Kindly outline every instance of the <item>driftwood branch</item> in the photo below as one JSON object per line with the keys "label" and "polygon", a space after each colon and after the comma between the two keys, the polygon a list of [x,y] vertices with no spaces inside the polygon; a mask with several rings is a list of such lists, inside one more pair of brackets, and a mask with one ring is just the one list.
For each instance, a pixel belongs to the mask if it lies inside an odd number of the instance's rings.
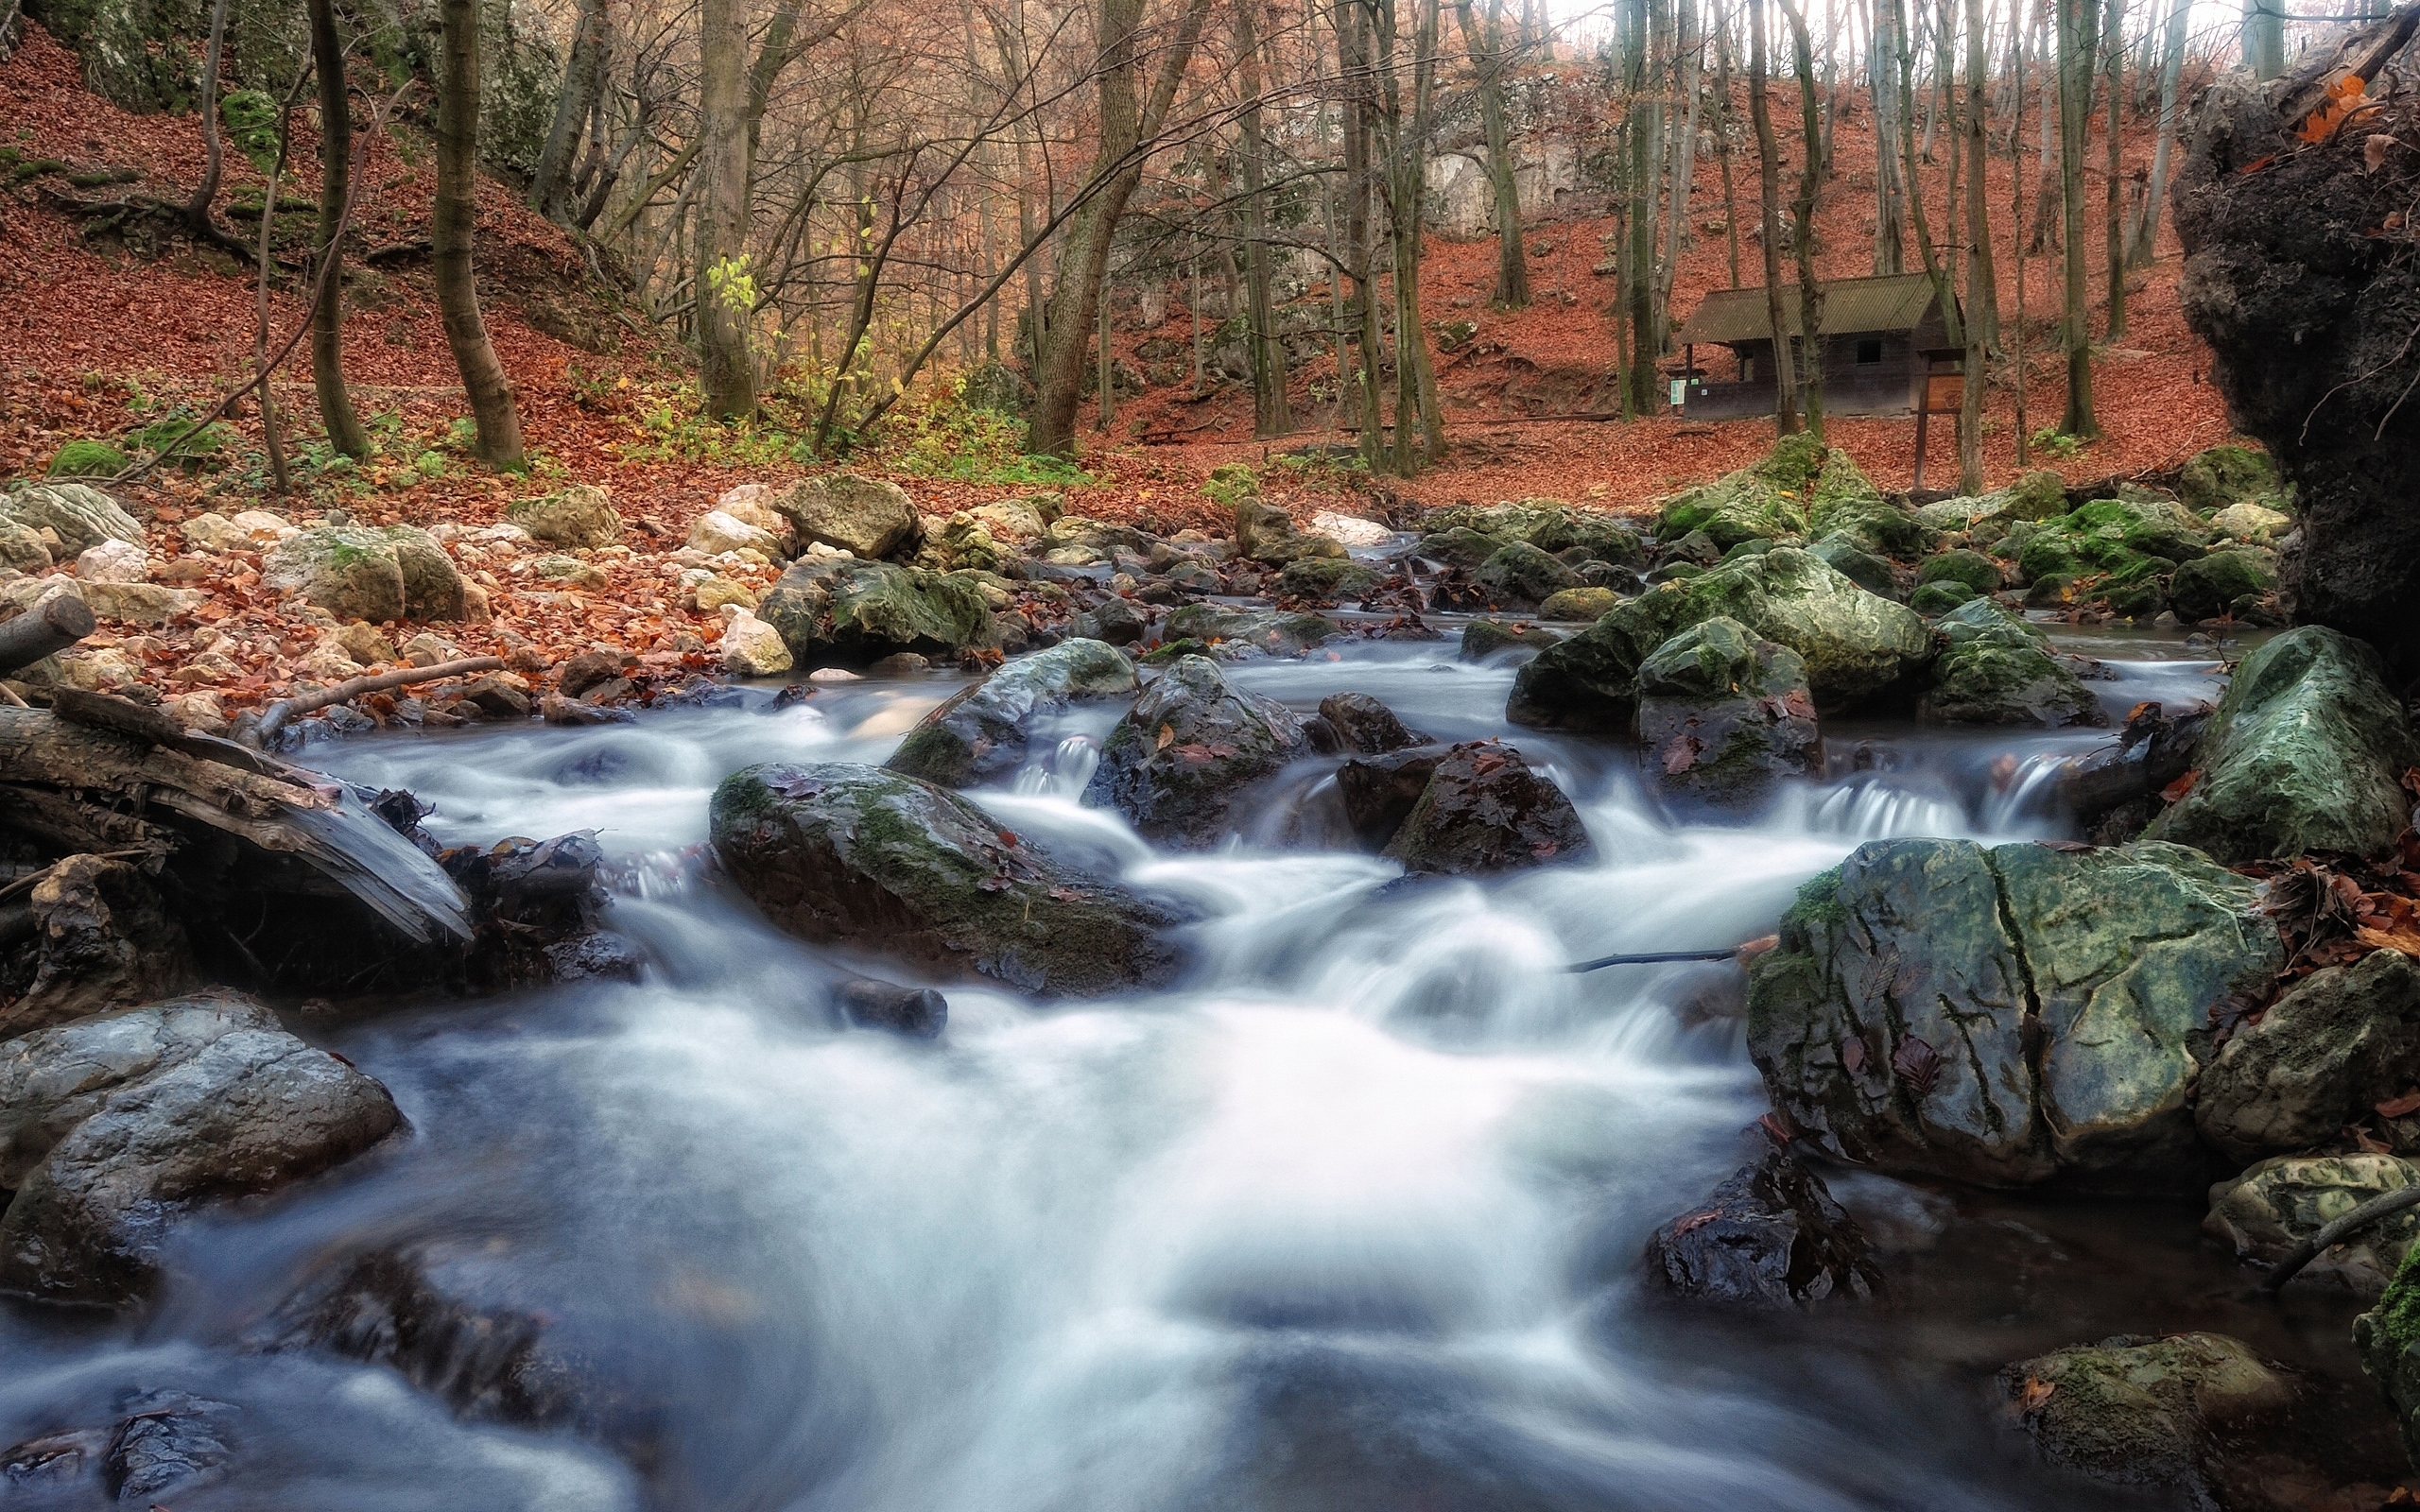
{"label": "driftwood branch", "polygon": [[2347,1239],[2361,1228],[2411,1207],[2420,1206],[2420,1183],[2395,1189],[2360,1205],[2324,1226],[2301,1244],[2262,1281],[2259,1291],[2273,1296],[2325,1250]]}
{"label": "driftwood branch", "polygon": [[60,592],[26,612],[0,624],[0,676],[13,673],[74,645],[95,628],[95,620],[88,605],[78,596]]}
{"label": "driftwood branch", "polygon": [[354,679],[319,692],[284,700],[268,707],[249,739],[260,745],[294,718],[372,693],[502,668],[506,664],[500,657],[481,656],[437,663],[424,667],[408,667]]}

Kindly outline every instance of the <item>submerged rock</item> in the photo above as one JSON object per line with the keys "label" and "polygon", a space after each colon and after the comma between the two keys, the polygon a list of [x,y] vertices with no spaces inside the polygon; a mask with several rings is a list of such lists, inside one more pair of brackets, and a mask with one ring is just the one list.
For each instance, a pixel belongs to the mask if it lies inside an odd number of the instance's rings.
{"label": "submerged rock", "polygon": [[2151,843],[2070,852],[2027,842],[1987,849],[1968,841],[1891,840],[1862,845],[1840,868],[1809,882],[1783,920],[1779,945],[1751,968],[1749,1048],[1778,1110],[1831,1155],[1892,1171],[1923,1171],[1988,1186],[2025,1186],[2061,1176],[2091,1189],[2175,1191],[2198,1183],[2201,1160],[2188,1096],[2208,1057],[2212,1005],[2237,992],[2266,987],[2283,956],[2274,925],[2256,909],[2258,885],[2182,847]]}
{"label": "submerged rock", "polygon": [[2257,648],[2240,665],[2194,756],[2201,777],[2187,795],[2153,821],[2150,835],[2201,848],[2224,863],[2290,857],[2317,850],[2373,855],[2391,846],[2409,822],[2412,800],[2399,783],[2420,750],[2382,662],[2371,648],[2332,629],[2306,627],[2285,632]]}
{"label": "submerged rock", "polygon": [[1426,743],[1426,737],[1411,732],[1384,702],[1367,694],[1347,692],[1331,695],[1321,700],[1318,716],[1343,750],[1361,755],[1376,755]]}
{"label": "submerged rock", "polygon": [[971,786],[1011,774],[1027,759],[1034,721],[1077,700],[1114,697],[1135,690],[1133,664],[1116,648],[1099,641],[1078,638],[1008,662],[925,715],[885,765],[890,769],[948,786]]}
{"label": "submerged rock", "polygon": [[2197,1127],[2212,1145],[2238,1161],[2308,1149],[2334,1141],[2344,1126],[2367,1117],[2372,1108],[2420,1082],[2420,966],[2399,952],[2379,949],[2351,966],[2324,968],[2294,986],[2256,1022],[2235,1031],[2201,1076],[2196,1106]]}
{"label": "submerged rock", "polygon": [[1657,1228],[1648,1242],[1645,1259],[1649,1279],[1677,1297],[1778,1310],[1816,1303],[1837,1296],[1869,1299],[1880,1287],[1883,1275],[1860,1228],[1816,1175],[1780,1149],[1728,1177],[1700,1206]]}
{"label": "submerged rock", "polygon": [[799,665],[820,666],[838,662],[866,662],[902,651],[952,660],[963,649],[990,644],[996,637],[993,618],[979,592],[964,578],[875,561],[820,556],[794,561],[761,602],[756,614],[777,630]]}
{"label": "submerged rock", "polygon": [[1409,872],[1481,874],[1541,864],[1585,861],[1594,850],[1575,808],[1551,780],[1534,771],[1517,749],[1492,741],[1456,745],[1440,757],[1426,786],[1382,853],[1402,862]]}
{"label": "submerged rock", "polygon": [[[2372,1198],[2420,1181],[2420,1165],[2387,1154],[2282,1157],[2262,1161],[2212,1188],[2204,1231],[2231,1245],[2238,1258],[2276,1265],[2327,1224]],[[2317,1255],[2290,1284],[2339,1285],[2366,1299],[2378,1297],[2398,1269],[2420,1229],[2420,1210],[2407,1210],[2379,1220]]]}
{"label": "submerged rock", "polygon": [[737,772],[717,786],[710,810],[714,851],[744,893],[778,925],[811,942],[864,946],[934,968],[982,974],[1027,991],[1085,997],[1164,982],[1173,975],[1180,957],[1163,932],[1184,919],[1174,908],[1073,868],[1027,844],[966,800],[927,782],[865,765],[765,764]]}
{"label": "submerged rock", "polygon": [[1644,748],[1649,770],[1665,795],[1737,809],[1761,803],[1783,779],[1821,770],[1823,751],[1803,662],[1789,648],[1754,638],[1735,621],[1719,616],[1691,627],[1660,645],[1640,667],[1635,732]]}
{"label": "submerged rock", "polygon": [[151,1281],[164,1232],[184,1210],[204,1201],[270,1191],[346,1160],[387,1136],[403,1122],[386,1089],[342,1061],[283,1032],[264,1010],[240,997],[202,997],[160,1004],[43,1031],[0,1045],[0,1105],[9,1108],[5,1145],[16,1193],[0,1223],[0,1286],[50,1300],[116,1304],[136,1299]]}
{"label": "submerged rock", "polygon": [[948,1011],[945,996],[932,988],[910,988],[863,976],[845,976],[833,985],[831,1005],[840,1021],[849,1026],[888,1031],[912,1039],[928,1040],[937,1038],[946,1026]]}
{"label": "submerged rock", "polygon": [[1214,662],[1200,656],[1183,656],[1148,689],[1113,729],[1081,801],[1090,806],[1115,808],[1147,836],[1192,847],[1209,846],[1229,831],[1233,807],[1248,788],[1308,748],[1301,718],[1281,704],[1229,683]]}
{"label": "submerged rock", "polygon": [[2071,1347],[2004,1367],[1999,1382],[2008,1403],[2046,1458],[2064,1468],[2115,1485],[2173,1487],[2208,1500],[2226,1479],[2220,1436],[2285,1413],[2293,1403],[2288,1382],[2239,1341],[2213,1333],[2186,1333],[2161,1338],[2121,1336],[2094,1345]]}

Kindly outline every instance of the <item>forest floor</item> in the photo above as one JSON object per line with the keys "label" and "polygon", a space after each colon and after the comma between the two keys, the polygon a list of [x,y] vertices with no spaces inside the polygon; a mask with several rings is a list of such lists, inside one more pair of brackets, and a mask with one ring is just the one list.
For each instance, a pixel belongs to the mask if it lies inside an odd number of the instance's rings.
{"label": "forest floor", "polygon": [[[348,271],[347,375],[379,453],[356,467],[326,454],[302,351],[275,382],[305,497],[268,498],[257,408],[247,405],[216,470],[153,472],[128,492],[137,516],[169,528],[199,511],[268,507],[300,519],[337,507],[364,524],[492,524],[512,499],[579,482],[603,485],[640,532],[628,558],[597,561],[610,585],[583,597],[488,580],[497,619],[453,636],[471,653],[526,640],[555,660],[595,644],[658,651],[719,634],[716,617],[683,610],[660,560],[725,490],[741,482],[784,483],[809,471],[774,434],[727,431],[697,421],[681,356],[620,302],[570,242],[494,180],[480,184],[480,274],[488,327],[514,386],[532,466],[523,474],[489,472],[465,455],[464,406],[426,272],[431,163],[406,133],[372,138],[354,217],[371,252]],[[0,74],[0,479],[38,475],[68,439],[122,438],[161,418],[204,411],[251,368],[262,306],[251,269],[227,252],[160,233],[138,215],[112,232],[70,201],[185,199],[203,172],[203,152],[193,118],[130,115],[84,90],[75,57],[33,25]],[[1466,318],[1477,331],[1438,365],[1451,455],[1415,480],[1373,479],[1348,469],[1304,469],[1269,490],[1299,507],[1378,515],[1394,500],[1428,504],[1545,496],[1628,510],[1754,459],[1772,441],[1769,420],[1711,423],[1664,417],[1616,423],[1523,420],[1535,409],[1599,409],[1612,390],[1614,281],[1593,274],[1611,219],[1575,215],[1528,227],[1535,303],[1517,313],[1490,308],[1495,243],[1432,239],[1422,275],[1431,325]],[[1215,465],[1352,439],[1312,390],[1334,376],[1317,365],[1293,376],[1298,432],[1279,442],[1253,439],[1250,386],[1227,383],[1198,398],[1187,381],[1124,402],[1112,430],[1087,434],[1081,474],[1063,484],[1069,511],[1166,530],[1224,524],[1199,486]],[[2176,303],[2177,248],[2164,228],[2160,260],[2132,280],[2127,334],[2095,363],[2102,438],[2067,455],[2034,456],[2076,480],[2162,472],[2229,436],[2223,407]],[[185,583],[211,591],[220,644],[248,672],[220,689],[232,709],[290,687],[288,658],[314,639],[240,561]],[[1818,220],[1826,277],[1873,272],[1872,119],[1859,107],[1839,124],[1834,179]],[[1034,489],[1008,457],[980,483],[935,477],[916,459],[954,438],[920,436],[912,414],[851,466],[895,479],[929,515]],[[2054,350],[2057,264],[2038,255],[2027,264],[2027,427],[2056,422],[2065,369]],[[1687,220],[1695,232],[1675,283],[1675,318],[1729,280],[1720,173],[1702,163]],[[1828,433],[1885,489],[1911,482],[1913,419],[1836,419]],[[1995,381],[1984,424],[1987,486],[2015,475],[2014,384]],[[2010,162],[1994,156],[1989,179],[2002,308],[2014,324]],[[192,655],[194,627],[172,625],[120,635],[142,662],[170,670]],[[251,231],[231,214],[247,193],[258,207],[264,175],[231,147],[218,199],[224,223]],[[272,349],[303,319],[302,295],[288,278],[265,300]],[[1158,329],[1119,332],[1124,352],[1154,336],[1190,340],[1192,315],[1175,298]],[[1955,483],[1954,426],[1934,425],[1927,483]],[[2148,166],[2153,143],[2148,119],[2121,141],[2125,167]],[[316,172],[285,179],[280,200],[316,196]],[[318,162],[308,124],[298,126],[290,161]],[[1753,172],[1738,163],[1744,226],[1754,223]],[[1759,283],[1757,244],[1742,235],[1743,270]],[[94,169],[116,170],[117,183],[76,185]],[[1946,167],[1930,170],[1930,202],[1942,203]],[[155,532],[154,553],[173,552],[174,529]],[[1173,445],[1135,438],[1180,432]]]}

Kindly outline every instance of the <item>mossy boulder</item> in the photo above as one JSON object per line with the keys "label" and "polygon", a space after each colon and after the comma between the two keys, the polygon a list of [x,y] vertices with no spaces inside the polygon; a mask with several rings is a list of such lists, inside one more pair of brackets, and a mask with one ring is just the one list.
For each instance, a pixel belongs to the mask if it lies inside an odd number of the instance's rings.
{"label": "mossy boulder", "polygon": [[2228,615],[2239,602],[2258,600],[2274,587],[2274,554],[2256,548],[2216,550],[2205,557],[2178,565],[2169,578],[2168,593],[2172,609],[2180,620],[2190,623]]}
{"label": "mossy boulder", "polygon": [[1642,746],[1646,769],[1666,798],[1734,810],[1757,807],[1784,779],[1821,770],[1822,752],[1813,702],[1801,658],[1788,647],[1756,638],[1733,620],[1718,616],[1684,630],[1660,645],[1640,664],[1634,733]]}
{"label": "mossy boulder", "polygon": [[118,540],[139,546],[145,544],[144,527],[110,495],[86,484],[46,483],[23,487],[0,501],[0,519],[11,520],[34,531],[50,530],[60,541],[59,558],[67,561],[107,540]]}
{"label": "mossy boulder", "polygon": [[1485,506],[1461,505],[1430,510],[1422,518],[1422,531],[1432,536],[1463,529],[1503,544],[1525,542],[1574,565],[1585,559],[1635,567],[1646,564],[1646,546],[1638,529],[1615,517],[1545,498]]}
{"label": "mossy boulder", "polygon": [[[278,543],[263,557],[262,585],[279,593],[295,595],[342,621],[362,620],[373,625],[406,617],[406,584],[395,543],[381,530],[351,525],[309,528]],[[456,606],[460,606],[458,581]]]}
{"label": "mossy boulder", "polygon": [[1912,558],[1924,552],[1928,532],[1914,512],[1884,500],[1844,456],[1836,451],[1836,461],[1825,466],[1808,519],[1808,530],[1819,538],[1836,533],[1847,536],[1866,551],[1883,557]]}
{"label": "mossy boulder", "polygon": [[1163,641],[1196,640],[1216,646],[1222,657],[1230,659],[1255,653],[1285,657],[1298,656],[1343,633],[1336,622],[1312,613],[1236,609],[1199,602],[1171,610],[1162,627]]}
{"label": "mossy boulder", "polygon": [[2287,532],[2293,524],[2292,517],[2281,511],[2255,503],[2246,502],[2229,506],[2213,513],[2209,520],[2215,537],[2246,544],[2266,546]]}
{"label": "mossy boulder", "polygon": [[1919,716],[1930,722],[2058,728],[2106,724],[2106,713],[2071,670],[2050,655],[2039,630],[1987,598],[1975,597],[1942,617],[1935,627],[1942,646],[1931,666],[1931,685],[1918,703]]}
{"label": "mossy boulder", "polygon": [[1539,605],[1540,619],[1565,622],[1591,623],[1623,603],[1625,596],[1611,588],[1583,586],[1561,590],[1547,596]]}
{"label": "mossy boulder", "polygon": [[219,102],[219,115],[229,143],[265,177],[273,168],[278,152],[281,110],[277,97],[261,89],[241,89],[229,94]]}
{"label": "mossy boulder", "polygon": [[1016,837],[974,804],[932,783],[867,765],[763,764],[735,773],[717,788],[710,805],[711,840],[717,860],[740,888],[775,924],[810,942],[862,948],[939,971],[985,976],[1018,989],[1053,995],[1093,996],[1167,982],[1181,959],[1165,932],[1185,919],[1181,910],[1071,867]]}
{"label": "mossy boulder", "polygon": [[1660,645],[1693,621],[1690,601],[1681,586],[1668,583],[1607,611],[1584,630],[1545,648],[1518,671],[1505,710],[1508,720],[1524,726],[1611,731],[1629,729],[1635,712],[1638,666]]}
{"label": "mossy boulder", "polygon": [[1729,562],[1685,583],[1686,623],[1726,615],[1761,637],[1792,648],[1803,659],[1811,688],[1820,707],[1843,708],[1888,695],[1921,670],[1932,651],[1930,636],[1919,616],[1905,607],[1866,591],[1808,552],[1777,547],[1759,556]]}
{"label": "mossy boulder", "polygon": [[1281,704],[1229,683],[1215,662],[1200,655],[1177,659],[1113,728],[1082,800],[1088,806],[1115,808],[1147,836],[1185,846],[1205,847],[1222,838],[1232,828],[1235,809],[1248,790],[1308,748],[1302,718]]}
{"label": "mossy boulder", "polygon": [[1944,614],[1979,596],[1974,589],[1964,583],[1951,579],[1938,579],[1916,588],[1907,600],[1910,610],[1925,617],[1935,617]]}
{"label": "mossy boulder", "polygon": [[2092,501],[2055,520],[2047,522],[2028,539],[2018,561],[2029,580],[2062,574],[2115,574],[2148,557],[2182,564],[2206,554],[2206,526],[2171,501],[2142,495]]}
{"label": "mossy boulder", "polygon": [[775,501],[770,507],[789,521],[802,546],[817,541],[871,562],[914,545],[920,529],[919,516],[909,496],[895,484],[849,472],[837,472],[802,480]]}
{"label": "mossy boulder", "polygon": [[112,443],[95,439],[77,439],[60,447],[45,472],[53,478],[112,478],[130,464],[125,453]]}
{"label": "mossy boulder", "polygon": [[1538,605],[1559,592],[1580,586],[1580,580],[1573,569],[1537,547],[1524,542],[1515,542],[1492,553],[1472,574],[1473,583],[1495,602]]}
{"label": "mossy boulder", "polygon": [[1010,662],[925,715],[885,765],[892,770],[954,788],[1008,778],[1026,761],[1036,724],[1073,701],[1117,697],[1135,691],[1134,667],[1121,651],[1101,642],[1078,638]]}
{"label": "mossy boulder", "polygon": [[963,650],[995,644],[997,631],[979,589],[964,576],[908,568],[882,561],[820,556],[794,561],[758,606],[758,616],[774,627],[801,666],[866,662],[901,651],[952,659]]}
{"label": "mossy boulder", "polygon": [[411,525],[393,525],[380,531],[393,552],[402,584],[404,617],[416,620],[443,621],[463,619],[465,610],[465,587],[456,564],[441,543],[426,531]]}
{"label": "mossy boulder", "polygon": [[1882,597],[1896,598],[1897,580],[1891,561],[1861,544],[1859,539],[1845,532],[1832,531],[1807,546],[1807,552],[1866,591]]}
{"label": "mossy boulder", "polygon": [[1466,622],[1460,639],[1460,659],[1465,661],[1483,661],[1500,652],[1513,650],[1538,652],[1560,644],[1566,638],[1563,633],[1534,626],[1480,619]]}
{"label": "mossy boulder", "polygon": [[2185,1333],[2160,1338],[2123,1335],[2093,1345],[2072,1347],[2009,1366],[2000,1374],[2000,1385],[2009,1404],[2045,1457],[2062,1468],[2117,1486],[2163,1487],[2184,1492],[2199,1506],[2239,1504],[2219,1495],[2229,1477],[2224,1461],[2224,1444],[2246,1429],[2290,1411],[2294,1398],[2287,1380],[2238,1340],[2212,1333]]}
{"label": "mossy boulder", "polygon": [[2377,1104],[2398,1096],[2420,1079],[2420,967],[2400,952],[2378,949],[2353,965],[2324,968],[2298,983],[2255,1022],[2235,1031],[2203,1075],[2196,1106],[2196,1124],[2207,1143],[2234,1160],[2246,1160],[2322,1146],[2337,1139],[2344,1126],[2364,1120]]}
{"label": "mossy boulder", "polygon": [[1779,945],[1751,968],[1749,1050],[1783,1118],[1837,1159],[1992,1186],[2024,1187],[2058,1177],[2091,1190],[2182,1192],[2202,1178],[2190,1094],[2210,1056],[2211,1007],[2234,993],[2263,988],[2284,959],[2275,925],[2259,909],[2259,885],[2183,847],[2150,842],[2068,852],[2029,843],[1986,848],[1967,840],[1873,841],[1806,885],[1782,921]]}
{"label": "mossy boulder", "polygon": [[1475,571],[1498,552],[1514,543],[1516,539],[1484,532],[1471,526],[1457,524],[1423,535],[1412,546],[1412,555],[1446,566]]}
{"label": "mossy boulder", "polygon": [[1279,574],[1273,589],[1283,598],[1326,601],[1359,598],[1377,588],[1386,576],[1378,568],[1347,557],[1305,557],[1288,563]]}
{"label": "mossy boulder", "polygon": [[2246,503],[2274,508],[2281,507],[2286,490],[2272,459],[2264,453],[2244,446],[2228,444],[2206,449],[2187,461],[2178,478],[2178,491],[2187,507],[2205,514]]}
{"label": "mossy boulder", "polygon": [[522,527],[539,541],[572,548],[591,548],[620,543],[624,535],[624,524],[606,490],[592,485],[574,485],[556,493],[513,501],[506,509],[506,520]]}
{"label": "mossy boulder", "polygon": [[2003,574],[1997,563],[1981,552],[1961,549],[1943,552],[1925,559],[1917,572],[1918,586],[1947,580],[1959,583],[1971,590],[1973,595],[1997,593],[2003,585]]}
{"label": "mossy boulder", "polygon": [[2069,512],[2063,478],[2055,471],[2045,469],[2029,472],[2009,487],[1988,492],[1973,502],[1966,526],[1978,539],[2003,534],[2019,523],[2047,521]]}
{"label": "mossy boulder", "polygon": [[1656,539],[1670,541],[1702,532],[1720,549],[1725,550],[1744,540],[1803,537],[1808,529],[1807,510],[1820,479],[1831,456],[1846,462],[1845,453],[1828,453],[1814,437],[1803,433],[1779,438],[1763,460],[1668,500],[1657,517]]}
{"label": "mossy boulder", "polygon": [[2301,627],[2269,640],[2242,662],[2194,754],[2201,780],[2152,824],[2151,835],[2202,848],[2228,864],[2329,850],[2370,856],[2390,848],[2408,823],[2412,800],[2400,785],[2403,772],[2420,759],[2420,750],[2381,660],[2368,645],[2324,627]]}
{"label": "mossy boulder", "polygon": [[1279,567],[1305,558],[1341,558],[1347,555],[1345,546],[1331,538],[1300,530],[1285,509],[1262,500],[1255,493],[1240,497],[1235,507],[1234,537],[1237,557]]}
{"label": "mossy boulder", "polygon": [[[2420,1164],[2385,1154],[2288,1155],[2264,1160],[2212,1187],[2204,1231],[2230,1245],[2238,1258],[2270,1265],[2280,1263],[2327,1224],[2369,1200],[2420,1181]],[[2315,1256],[2290,1285],[2342,1288],[2366,1300],[2380,1297],[2420,1234],[2420,1210],[2407,1210],[2378,1221]]]}

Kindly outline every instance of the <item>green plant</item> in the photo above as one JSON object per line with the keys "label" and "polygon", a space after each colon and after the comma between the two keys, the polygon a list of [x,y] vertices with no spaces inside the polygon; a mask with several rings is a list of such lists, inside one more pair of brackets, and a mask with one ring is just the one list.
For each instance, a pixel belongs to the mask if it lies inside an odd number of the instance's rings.
{"label": "green plant", "polygon": [[1248,463],[1227,463],[1215,468],[1201,489],[1202,493],[1223,508],[1231,510],[1245,499],[1257,496],[1260,490],[1257,475]]}
{"label": "green plant", "polygon": [[232,143],[263,174],[269,172],[277,154],[281,111],[277,100],[265,91],[247,89],[229,94],[220,103],[219,114]]}
{"label": "green plant", "polygon": [[1367,484],[1369,473],[1368,461],[1357,452],[1342,452],[1323,448],[1271,456],[1270,465],[1284,470],[1299,488],[1312,491],[1357,491]]}
{"label": "green plant", "polygon": [[2070,459],[2079,455],[2086,443],[2084,439],[2058,430],[2055,426],[2044,426],[2028,438],[2031,450],[2065,459]]}
{"label": "green plant", "polygon": [[1063,487],[1092,481],[1091,476],[1065,458],[1027,455],[1028,426],[1025,420],[967,402],[967,381],[962,374],[942,385],[932,400],[917,411],[903,446],[890,460],[902,471],[928,477],[993,484]]}

